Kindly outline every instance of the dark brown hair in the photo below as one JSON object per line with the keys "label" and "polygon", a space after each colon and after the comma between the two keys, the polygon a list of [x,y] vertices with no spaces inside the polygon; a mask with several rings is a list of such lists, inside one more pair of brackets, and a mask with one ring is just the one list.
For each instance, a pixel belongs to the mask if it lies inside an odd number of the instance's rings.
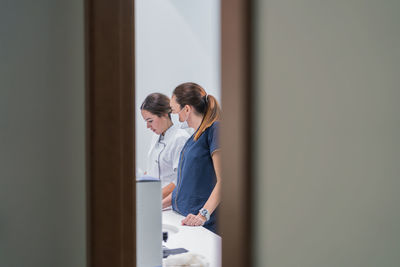
{"label": "dark brown hair", "polygon": [[197,132],[195,133],[194,140],[198,140],[198,139],[205,130],[211,126],[214,122],[219,120],[221,115],[221,110],[218,102],[214,96],[208,95],[204,89],[200,85],[191,82],[187,82],[179,85],[174,89],[173,94],[176,98],[177,103],[178,103],[182,109],[185,105],[189,105],[193,107],[197,113],[203,115],[203,119]]}
{"label": "dark brown hair", "polygon": [[162,117],[163,115],[168,114],[168,117],[171,118],[171,113],[170,100],[166,95],[159,93],[152,93],[146,97],[144,101],[140,107],[141,110],[145,110],[159,117]]}

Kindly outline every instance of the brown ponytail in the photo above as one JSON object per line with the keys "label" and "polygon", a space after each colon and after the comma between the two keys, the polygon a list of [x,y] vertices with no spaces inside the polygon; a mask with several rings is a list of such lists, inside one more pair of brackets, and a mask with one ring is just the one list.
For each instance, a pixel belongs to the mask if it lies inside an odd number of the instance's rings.
{"label": "brown ponytail", "polygon": [[214,122],[219,120],[221,115],[221,110],[218,102],[215,97],[211,95],[207,95],[204,89],[199,85],[195,83],[187,82],[189,83],[184,83],[176,87],[172,94],[175,95],[177,103],[178,103],[182,109],[185,105],[189,105],[193,107],[197,113],[203,115],[203,119],[196,133],[195,132],[194,140],[197,141],[204,131],[211,126]]}

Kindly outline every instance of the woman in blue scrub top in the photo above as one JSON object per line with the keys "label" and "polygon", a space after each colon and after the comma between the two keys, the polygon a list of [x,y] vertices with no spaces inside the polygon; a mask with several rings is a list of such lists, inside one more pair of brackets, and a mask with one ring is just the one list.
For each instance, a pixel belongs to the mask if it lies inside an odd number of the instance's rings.
{"label": "woman in blue scrub top", "polygon": [[182,224],[190,226],[202,226],[216,233],[216,209],[221,200],[220,191],[221,181],[220,168],[221,164],[218,137],[219,121],[221,112],[220,107],[216,99],[212,95],[208,95],[202,87],[194,83],[184,83],[175,88],[171,101],[172,113],[178,114],[180,122],[187,123],[190,128],[196,129],[195,133],[188,139],[181,152],[178,168],[178,174],[176,187],[170,195],[163,200],[163,208],[172,205],[172,209],[186,217],[182,220]]}

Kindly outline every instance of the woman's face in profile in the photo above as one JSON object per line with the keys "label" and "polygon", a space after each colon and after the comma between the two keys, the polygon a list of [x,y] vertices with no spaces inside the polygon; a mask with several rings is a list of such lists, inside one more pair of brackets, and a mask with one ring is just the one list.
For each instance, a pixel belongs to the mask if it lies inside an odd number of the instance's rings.
{"label": "woman's face in profile", "polygon": [[180,108],[182,107],[177,103],[175,95],[173,95],[171,99],[170,103],[172,114],[178,114],[179,122],[184,122],[186,119],[184,112],[180,112],[184,110]]}
{"label": "woman's face in profile", "polygon": [[173,95],[171,99],[170,104],[171,110],[173,114],[178,114],[180,110],[180,105],[177,103],[175,95]]}
{"label": "woman's face in profile", "polygon": [[141,112],[142,116],[146,123],[147,127],[148,128],[158,135],[163,133],[166,129],[165,129],[167,126],[167,119],[168,115],[166,114],[165,116],[159,117],[156,115],[146,110],[141,110]]}

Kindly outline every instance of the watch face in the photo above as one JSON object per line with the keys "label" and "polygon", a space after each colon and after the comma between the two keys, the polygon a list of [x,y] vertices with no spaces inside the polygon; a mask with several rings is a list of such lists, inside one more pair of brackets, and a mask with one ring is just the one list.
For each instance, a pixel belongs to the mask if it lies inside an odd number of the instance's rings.
{"label": "watch face", "polygon": [[210,216],[209,215],[208,211],[205,209],[201,209],[200,212],[200,214],[206,218],[208,222]]}

